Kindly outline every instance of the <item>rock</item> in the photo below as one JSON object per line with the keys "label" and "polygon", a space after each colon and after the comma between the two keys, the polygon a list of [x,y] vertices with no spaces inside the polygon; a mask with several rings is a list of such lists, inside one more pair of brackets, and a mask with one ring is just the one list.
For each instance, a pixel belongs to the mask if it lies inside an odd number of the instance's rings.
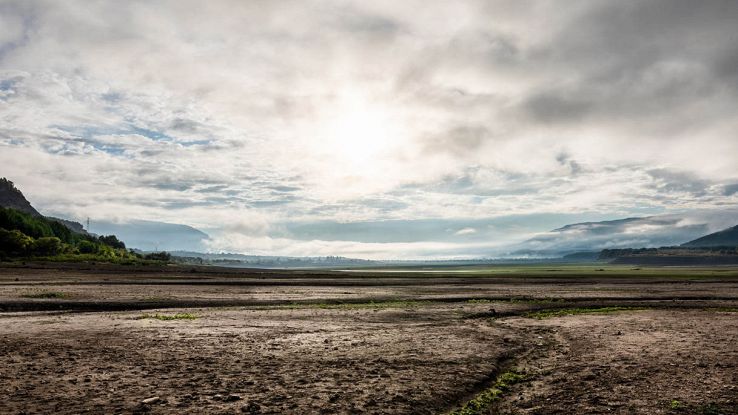
{"label": "rock", "polygon": [[241,412],[249,414],[253,414],[253,415],[262,413],[261,412],[261,407],[258,403],[254,402],[250,402],[246,405],[245,405],[241,408]]}
{"label": "rock", "polygon": [[160,397],[156,396],[153,397],[149,398],[148,398],[141,401],[142,404],[149,405],[154,404],[160,401]]}
{"label": "rock", "polygon": [[232,402],[237,401],[242,399],[241,396],[234,394],[228,394],[223,400],[226,402]]}

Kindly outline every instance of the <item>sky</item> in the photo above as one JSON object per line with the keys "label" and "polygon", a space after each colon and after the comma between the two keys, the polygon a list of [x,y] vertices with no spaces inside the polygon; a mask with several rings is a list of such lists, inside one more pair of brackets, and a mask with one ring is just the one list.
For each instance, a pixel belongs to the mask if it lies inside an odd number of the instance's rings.
{"label": "sky", "polygon": [[736,207],[738,193],[738,2],[713,0],[404,1],[34,1],[0,0],[0,175],[13,180],[42,213],[79,220],[106,221],[158,221],[192,226],[209,234],[204,250],[279,255],[341,255],[368,258],[479,257],[570,223],[641,216],[698,212],[703,218]]}

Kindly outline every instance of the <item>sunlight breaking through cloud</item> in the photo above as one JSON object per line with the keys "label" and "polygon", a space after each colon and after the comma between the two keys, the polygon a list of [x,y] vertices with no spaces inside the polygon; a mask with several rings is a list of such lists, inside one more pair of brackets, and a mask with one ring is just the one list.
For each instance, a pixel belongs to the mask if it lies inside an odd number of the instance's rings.
{"label": "sunlight breaking through cloud", "polygon": [[[0,3],[0,160],[3,174],[17,183],[40,210],[78,220],[90,216],[100,220],[156,220],[187,224],[209,232],[211,249],[298,255],[321,254],[364,255],[374,257],[492,255],[495,247],[578,221],[723,209],[737,203],[738,121],[738,51],[734,37],[738,6],[732,1],[526,1],[467,1],[451,2],[229,2],[161,1],[155,2],[7,1]],[[429,221],[438,224],[420,240],[396,243],[391,235],[365,243],[356,238],[306,240],[306,235],[284,231],[295,224],[380,223],[384,221]],[[493,235],[473,224],[479,218],[494,220],[518,215],[518,226]],[[530,219],[563,214],[569,222]],[[458,227],[443,228],[447,221],[458,221]],[[421,232],[411,225],[399,232]]]}

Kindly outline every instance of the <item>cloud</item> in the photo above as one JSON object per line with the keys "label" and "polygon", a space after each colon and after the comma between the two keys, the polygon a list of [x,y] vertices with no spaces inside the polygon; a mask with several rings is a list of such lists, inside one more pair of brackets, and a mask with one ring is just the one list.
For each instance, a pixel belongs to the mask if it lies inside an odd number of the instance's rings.
{"label": "cloud", "polygon": [[[355,229],[411,222],[401,251],[424,256],[422,242],[449,244],[448,253],[480,252],[472,246],[497,237],[476,222],[514,216],[524,222],[541,215],[560,214],[576,221],[596,215],[611,218],[729,207],[737,202],[738,121],[734,115],[738,97],[738,51],[733,38],[738,12],[736,2],[675,0],[635,1],[576,0],[563,4],[545,1],[465,1],[429,4],[412,0],[365,2],[306,2],[166,1],[156,2],[4,1],[0,9],[0,166],[42,210],[77,219],[92,215],[105,219],[125,218],[168,221],[205,228],[212,237],[211,246],[243,251],[260,249],[256,243],[270,237],[269,247],[288,253],[290,240],[305,250],[352,252],[351,244],[374,244],[366,252],[391,254],[393,236],[373,242]],[[298,224],[311,227],[330,243],[304,243],[304,235],[284,233]],[[505,240],[522,240],[554,223],[507,229]],[[442,254],[445,245],[429,245],[427,253]],[[229,227],[253,219],[259,226]],[[468,226],[478,233],[452,235]],[[419,223],[439,224],[425,229]]]}
{"label": "cloud", "polygon": [[478,231],[476,229],[472,228],[464,228],[455,232],[454,234],[457,235],[461,236],[462,235],[467,235],[474,234]]}

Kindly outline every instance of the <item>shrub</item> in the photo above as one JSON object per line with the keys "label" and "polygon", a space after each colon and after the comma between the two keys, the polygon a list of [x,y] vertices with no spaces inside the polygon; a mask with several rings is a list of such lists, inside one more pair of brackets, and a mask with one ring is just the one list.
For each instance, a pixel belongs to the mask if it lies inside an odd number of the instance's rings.
{"label": "shrub", "polygon": [[79,252],[84,254],[97,253],[99,249],[99,245],[87,240],[82,240],[77,246],[77,250],[78,248]]}
{"label": "shrub", "polygon": [[44,256],[52,256],[60,254],[63,250],[63,245],[60,239],[56,237],[42,237],[34,241],[32,246],[32,250],[34,254]]}
{"label": "shrub", "polygon": [[17,230],[13,230],[9,231],[0,227],[0,251],[12,255],[25,255],[34,244],[34,239]]}
{"label": "shrub", "polygon": [[74,243],[80,237],[75,234],[68,228],[63,224],[54,220],[50,220],[49,224],[54,236],[58,237],[62,242],[67,243]]}
{"label": "shrub", "polygon": [[144,255],[144,259],[151,260],[165,261],[168,262],[171,260],[171,255],[167,252],[154,252],[156,253],[151,253]]}
{"label": "shrub", "polygon": [[47,236],[54,236],[52,229],[49,223],[44,219],[37,218],[23,212],[10,208],[4,208],[0,207],[0,227],[10,230],[18,230],[24,234],[35,238]]}
{"label": "shrub", "polygon": [[100,242],[101,242],[113,248],[124,249],[126,248],[125,244],[121,241],[114,235],[108,235],[106,236],[100,236],[99,238]]}

